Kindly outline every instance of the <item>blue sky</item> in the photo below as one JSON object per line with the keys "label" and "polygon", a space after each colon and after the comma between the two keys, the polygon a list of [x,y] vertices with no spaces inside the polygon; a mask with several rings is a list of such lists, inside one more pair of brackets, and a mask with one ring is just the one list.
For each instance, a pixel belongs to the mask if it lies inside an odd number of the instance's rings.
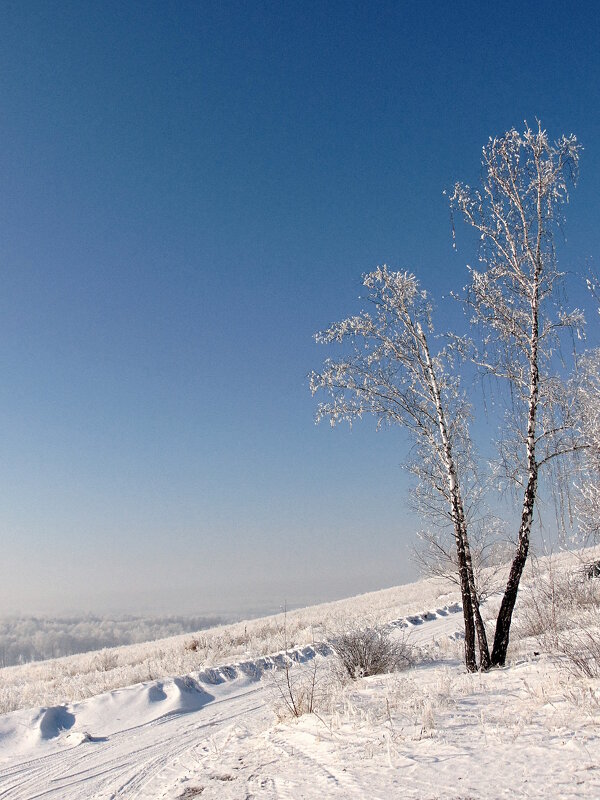
{"label": "blue sky", "polygon": [[[438,300],[441,328],[461,313],[443,296],[466,283],[465,264],[476,257],[466,246],[452,252],[448,206],[441,192],[457,179],[477,182],[481,147],[490,136],[539,117],[552,135],[575,132],[584,145],[580,182],[567,211],[567,241],[560,249],[562,267],[582,274],[600,252],[597,189],[600,182],[600,17],[595,3],[474,3],[5,2],[0,6],[0,443],[0,534],[5,542],[0,567],[0,607],[9,610],[240,611],[304,603],[400,583],[417,574],[408,556],[418,522],[406,507],[405,440],[399,431],[376,434],[368,422],[350,431],[316,427],[306,374],[325,356],[311,338],[318,328],[357,309],[361,274],[382,262],[415,271]],[[583,303],[580,284],[572,277],[569,296]]]}

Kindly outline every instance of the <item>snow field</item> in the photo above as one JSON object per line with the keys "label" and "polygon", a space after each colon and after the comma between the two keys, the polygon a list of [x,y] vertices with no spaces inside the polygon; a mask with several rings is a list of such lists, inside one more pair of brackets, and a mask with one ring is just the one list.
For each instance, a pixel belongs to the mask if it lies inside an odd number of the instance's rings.
{"label": "snow field", "polygon": [[351,598],[263,618],[244,621],[191,634],[184,634],[165,639],[0,669],[0,714],[33,706],[53,706],[85,699],[104,692],[142,682],[152,681],[172,675],[182,675],[235,660],[253,659],[284,649],[284,630],[288,647],[302,647],[340,631],[370,625],[384,624],[420,609],[433,608],[456,602],[459,594],[439,579],[430,579]]}
{"label": "snow field", "polygon": [[[272,726],[279,696],[276,683],[288,656],[294,676],[306,675],[316,660],[320,678],[325,675],[328,688],[321,701],[331,696],[333,677],[328,666],[330,649],[307,647],[217,668],[209,668],[194,674],[141,684],[104,693],[90,699],[65,705],[19,710],[0,717],[0,797],[15,800],[44,796],[50,798],[73,798],[158,797],[166,790],[179,797],[190,765],[221,746],[215,742],[222,733],[228,741],[245,740],[246,735],[238,736],[239,731],[252,731],[252,737],[261,735]],[[413,630],[423,640],[425,628],[436,628],[440,634],[460,626],[460,606],[454,605],[396,620],[395,635],[403,636],[405,630]]]}
{"label": "snow field", "polygon": [[[243,648],[245,657],[207,664],[175,677],[163,677],[124,688],[115,688],[85,700],[71,700],[15,711],[0,717],[0,797],[4,800],[87,800],[207,798],[222,800],[321,800],[327,798],[442,800],[499,800],[516,797],[567,800],[600,798],[600,678],[583,675],[567,653],[552,648],[556,630],[573,637],[583,619],[587,630],[600,634],[598,583],[581,583],[580,555],[566,554],[549,561],[533,561],[518,604],[509,666],[483,674],[467,674],[462,663],[461,615],[442,584],[430,581],[246,624],[244,643],[238,644],[240,625],[212,632],[224,647]],[[417,665],[404,672],[341,682],[334,658],[301,641],[315,632],[309,621],[321,620],[320,631],[340,631],[386,621],[393,636],[407,637],[421,655]],[[293,692],[316,679],[316,713],[292,719],[281,701],[281,687],[285,692],[286,659]],[[181,650],[202,661],[204,643],[193,644],[189,636],[158,643],[153,653]],[[249,658],[250,647],[261,648],[259,634],[265,642],[294,642],[293,650]],[[115,652],[99,654],[108,664],[103,674],[112,681]],[[404,600],[409,611],[430,607],[430,612],[393,614]],[[540,629],[538,612],[551,618]],[[77,657],[60,660],[75,669]]]}
{"label": "snow field", "polygon": [[[282,724],[267,732],[241,761],[223,757],[240,751],[226,748],[208,756],[193,785],[204,787],[203,797],[230,800],[245,797],[250,774],[259,774],[271,791],[255,795],[276,798],[410,798],[417,800],[500,800],[504,798],[551,798],[557,800],[600,797],[599,738],[600,686],[577,681],[577,691],[554,664],[539,660],[483,675],[466,675],[461,664],[452,661],[419,667],[401,675],[368,678],[342,689],[329,710]],[[232,778],[226,787],[219,786],[210,777],[217,765]]]}
{"label": "snow field", "polygon": [[[170,716],[199,710],[219,697],[230,692],[229,684],[236,687],[249,685],[266,679],[275,696],[281,694],[282,678],[277,675],[288,667],[295,674],[292,678],[297,689],[296,675],[300,678],[307,673],[299,668],[316,659],[323,659],[332,654],[332,649],[325,641],[282,651],[255,659],[214,667],[210,667],[184,675],[146,682],[106,692],[82,701],[20,710],[0,716],[0,763],[9,759],[17,752],[24,752],[56,739],[66,732],[71,738],[74,733],[78,744],[84,740],[99,740],[97,733],[102,737],[113,734],[122,727],[122,720],[132,720],[139,726]],[[460,627],[460,605],[456,603],[436,610],[395,620],[387,627],[397,635],[404,635],[404,631],[415,630],[415,642],[430,637],[419,628],[424,625],[427,629],[435,620],[438,633]]]}

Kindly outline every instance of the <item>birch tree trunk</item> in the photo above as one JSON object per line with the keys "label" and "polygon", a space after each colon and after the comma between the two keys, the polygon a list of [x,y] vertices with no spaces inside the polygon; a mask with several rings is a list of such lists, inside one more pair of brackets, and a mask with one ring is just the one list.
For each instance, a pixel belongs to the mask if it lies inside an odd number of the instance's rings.
{"label": "birch tree trunk", "polygon": [[416,325],[425,361],[427,377],[436,410],[451,504],[451,512],[455,535],[465,626],[465,663],[469,671],[477,671],[474,636],[476,629],[479,646],[480,660],[480,669],[487,670],[490,666],[490,658],[485,627],[481,616],[478,595],[475,582],[468,538],[466,521],[456,466],[454,459],[438,383],[432,363],[428,343],[421,326]]}
{"label": "birch tree trunk", "polygon": [[528,555],[538,481],[538,464],[536,458],[536,422],[539,399],[539,306],[540,276],[542,272],[541,237],[542,226],[541,201],[541,189],[538,184],[537,214],[538,219],[537,243],[534,257],[531,309],[531,323],[529,369],[530,376],[527,427],[527,482],[523,498],[522,512],[516,552],[512,562],[508,580],[497,619],[491,660],[493,666],[503,666],[506,660],[512,616],[516,602],[521,578]]}

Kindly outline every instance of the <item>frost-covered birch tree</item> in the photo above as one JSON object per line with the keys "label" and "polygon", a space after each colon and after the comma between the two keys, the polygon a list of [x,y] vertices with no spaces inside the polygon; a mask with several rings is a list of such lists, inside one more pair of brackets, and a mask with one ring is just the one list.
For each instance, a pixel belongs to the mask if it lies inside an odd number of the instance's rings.
{"label": "frost-covered birch tree", "polygon": [[453,530],[465,625],[465,663],[470,672],[477,669],[475,635],[479,641],[480,667],[486,669],[490,666],[485,628],[480,614],[478,593],[474,578],[461,480],[463,470],[467,469],[471,458],[471,445],[468,432],[469,410],[453,368],[456,353],[451,346],[432,353],[430,342],[432,332],[431,307],[426,294],[414,276],[405,272],[394,272],[383,266],[364,276],[364,285],[369,291],[371,309],[332,325],[316,335],[316,341],[328,345],[338,343],[343,353],[338,359],[326,359],[321,373],[313,372],[310,379],[311,392],[325,392],[329,399],[318,405],[317,420],[328,419],[333,427],[340,422],[352,423],[366,414],[374,415],[378,425],[397,424],[410,431],[413,442],[413,457],[408,466],[418,480],[416,496],[422,510],[435,519],[449,520]]}
{"label": "frost-covered birch tree", "polygon": [[576,483],[577,492],[575,504],[579,530],[586,544],[597,543],[600,539],[600,348],[583,355],[579,362],[575,390],[580,411],[579,430],[585,446]]}
{"label": "frost-covered birch tree", "polygon": [[564,136],[552,143],[539,123],[535,131],[526,126],[524,134],[512,129],[502,137],[491,139],[483,149],[483,173],[481,189],[457,183],[450,203],[477,232],[480,242],[480,269],[472,269],[466,301],[476,333],[473,344],[473,358],[480,368],[499,382],[507,382],[509,401],[498,465],[522,496],[518,540],[497,620],[491,659],[493,665],[505,664],[512,616],[529,547],[540,472],[575,448],[573,422],[565,412],[564,393],[556,363],[561,331],[582,325],[582,315],[577,310],[567,314],[560,301],[561,274],[556,265],[554,234],[561,221],[560,209],[568,199],[568,186],[576,180],[580,148],[575,136]]}
{"label": "frost-covered birch tree", "polygon": [[[578,412],[578,429],[583,441],[584,447],[577,480],[576,511],[579,529],[585,543],[598,542],[600,538],[600,347],[585,353],[579,360],[577,372],[572,383],[573,393],[576,399]],[[589,290],[599,306],[597,310],[600,315],[600,281],[593,275],[587,282]]]}

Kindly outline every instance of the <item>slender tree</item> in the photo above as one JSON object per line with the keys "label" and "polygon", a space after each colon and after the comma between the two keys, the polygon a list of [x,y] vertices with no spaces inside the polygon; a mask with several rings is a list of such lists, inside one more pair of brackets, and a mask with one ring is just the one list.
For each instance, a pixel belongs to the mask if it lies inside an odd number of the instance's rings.
{"label": "slender tree", "polygon": [[586,446],[584,455],[579,466],[579,472],[577,480],[576,512],[580,532],[586,544],[597,543],[600,539],[600,350],[597,349],[580,358],[576,389],[581,414],[579,420],[581,436]]}
{"label": "slender tree", "polygon": [[[578,430],[584,445],[583,456],[580,461],[575,504],[579,530],[586,544],[597,543],[600,539],[600,348],[596,348],[585,353],[578,361],[578,368],[571,385],[572,395],[576,398],[578,418]],[[587,281],[588,287],[598,306],[597,312],[600,313],[600,283],[594,274]]]}
{"label": "slender tree", "polygon": [[369,291],[372,313],[365,312],[348,318],[315,335],[316,341],[324,344],[339,343],[345,352],[338,360],[325,360],[323,371],[312,373],[310,383],[312,393],[324,390],[330,399],[318,405],[317,420],[328,419],[333,426],[340,422],[352,423],[367,413],[375,416],[379,424],[399,424],[411,433],[414,445],[413,458],[408,466],[418,479],[421,508],[434,517],[441,515],[450,520],[453,530],[465,626],[465,662],[468,670],[475,671],[477,667],[475,635],[479,642],[480,668],[488,669],[489,655],[485,629],[481,616],[470,551],[464,501],[461,489],[461,469],[468,467],[471,447],[468,431],[469,409],[452,369],[455,352],[451,346],[432,354],[428,334],[432,333],[431,308],[425,292],[421,290],[416,277],[405,272],[393,272],[384,266],[364,276],[364,285]]}
{"label": "slender tree", "polygon": [[471,280],[465,301],[477,332],[472,357],[485,373],[508,384],[510,401],[508,433],[500,444],[500,466],[522,495],[518,540],[497,620],[491,659],[493,665],[505,664],[512,616],[529,548],[540,469],[574,450],[573,424],[564,414],[562,383],[556,362],[561,330],[582,324],[582,314],[576,310],[570,314],[564,311],[558,294],[562,277],[556,266],[554,234],[561,221],[560,208],[568,199],[568,187],[576,179],[580,149],[575,136],[564,136],[553,144],[539,123],[535,131],[527,126],[522,134],[513,129],[500,138],[491,139],[483,149],[483,173],[481,189],[457,183],[450,203],[477,232],[480,242],[481,270],[470,269]]}

